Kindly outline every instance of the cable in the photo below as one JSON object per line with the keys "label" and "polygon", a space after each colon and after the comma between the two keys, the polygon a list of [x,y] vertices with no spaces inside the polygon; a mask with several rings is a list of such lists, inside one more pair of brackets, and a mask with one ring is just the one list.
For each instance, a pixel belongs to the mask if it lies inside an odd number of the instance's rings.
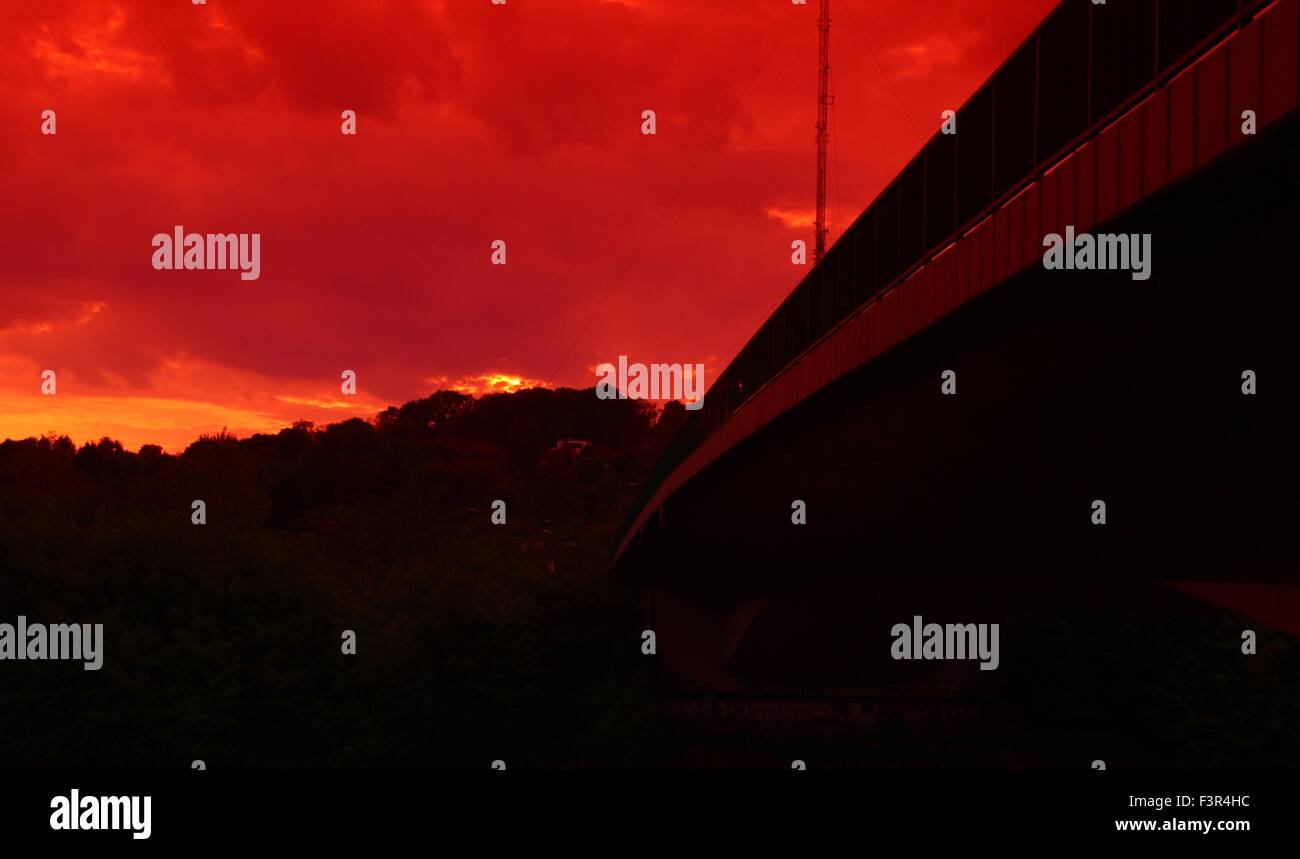
{"label": "cable", "polygon": [[845,226],[841,218],[843,210],[841,172],[838,141],[839,137],[838,132],[836,104],[833,100],[830,106],[833,145],[834,147],[833,164],[835,175],[836,197],[836,225],[841,233],[845,230]]}
{"label": "cable", "polygon": [[885,80],[890,90],[908,122],[911,126],[919,141],[923,143],[925,139],[921,134],[906,108],[892,82],[857,21],[847,0],[842,0],[841,4],[846,10],[854,26],[872,58]]}
{"label": "cable", "polygon": [[764,69],[791,26],[800,9],[795,6],[785,25],[758,67],[724,117],[716,130],[683,178],[651,226],[601,300],[564,353],[548,378],[554,383],[560,370],[595,319],[599,314],[656,230],[687,183],[720,136],[737,108],[754,82]]}

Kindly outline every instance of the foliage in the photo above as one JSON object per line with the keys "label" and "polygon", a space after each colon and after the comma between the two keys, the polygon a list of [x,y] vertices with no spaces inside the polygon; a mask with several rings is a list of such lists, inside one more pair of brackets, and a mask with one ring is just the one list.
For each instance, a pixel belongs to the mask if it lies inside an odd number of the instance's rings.
{"label": "foliage", "polygon": [[[273,435],[202,437],[177,456],[148,445],[134,454],[109,438],[77,448],[66,436],[3,442],[0,451],[0,621],[104,623],[105,662],[100,672],[84,671],[78,662],[7,662],[0,767],[178,768],[203,758],[210,767],[485,767],[498,757],[517,767],[640,764],[654,754],[659,732],[642,677],[631,596],[607,569],[613,530],[680,413],[626,400],[599,401],[592,392],[560,389],[472,398],[448,390],[387,410],[370,422],[356,419],[320,428],[302,422]],[[546,453],[558,438],[588,438],[594,444],[575,459]],[[492,500],[507,502],[507,525],[490,524]],[[341,654],[341,632],[357,631],[357,655]],[[206,501],[207,525],[191,524],[191,501]]]}

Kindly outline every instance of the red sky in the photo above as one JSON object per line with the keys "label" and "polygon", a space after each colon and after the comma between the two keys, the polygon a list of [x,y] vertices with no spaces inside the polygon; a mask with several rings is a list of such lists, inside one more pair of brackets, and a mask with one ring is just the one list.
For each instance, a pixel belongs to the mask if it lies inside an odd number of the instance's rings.
{"label": "red sky", "polygon": [[[78,443],[110,434],[132,449],[150,441],[178,451],[204,431],[269,432],[297,420],[338,421],[454,386],[483,391],[495,378],[589,387],[602,361],[703,362],[709,383],[805,271],[790,265],[790,242],[811,237],[816,93],[816,0],[517,0],[274,0],[43,0],[0,5],[0,438],[67,432]],[[1056,0],[832,0],[833,115],[828,203],[833,239],[914,154],[946,108],[957,108],[1046,14]],[[154,271],[151,238],[179,224],[194,232],[261,232],[261,278],[246,282],[232,271]],[[340,134],[340,112],[357,111],[358,135]],[[490,265],[491,242],[507,242],[508,265]],[[358,372],[357,396],[339,392],[344,369]],[[44,109],[57,111],[57,135],[40,134]],[[657,111],[657,135],[640,133],[644,109]],[[44,369],[57,372],[57,395],[40,394]]]}

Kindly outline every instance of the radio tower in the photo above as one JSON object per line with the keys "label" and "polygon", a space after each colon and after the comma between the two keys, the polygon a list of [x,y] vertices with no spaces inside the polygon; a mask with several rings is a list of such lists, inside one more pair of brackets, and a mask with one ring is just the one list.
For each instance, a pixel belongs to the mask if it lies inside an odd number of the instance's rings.
{"label": "radio tower", "polygon": [[828,230],[826,220],[826,169],[828,134],[828,109],[834,98],[828,93],[829,73],[829,31],[830,27],[829,0],[820,0],[820,9],[818,22],[819,40],[819,84],[817,134],[817,166],[815,264],[820,263],[825,251],[826,238]]}

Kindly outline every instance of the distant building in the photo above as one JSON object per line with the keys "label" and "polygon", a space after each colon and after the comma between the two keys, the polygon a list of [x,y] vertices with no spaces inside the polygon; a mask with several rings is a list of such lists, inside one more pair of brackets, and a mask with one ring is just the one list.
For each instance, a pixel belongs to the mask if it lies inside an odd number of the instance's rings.
{"label": "distant building", "polygon": [[547,457],[553,459],[564,459],[571,460],[575,459],[585,450],[591,446],[592,442],[588,440],[572,439],[557,440],[553,447],[547,451]]}

